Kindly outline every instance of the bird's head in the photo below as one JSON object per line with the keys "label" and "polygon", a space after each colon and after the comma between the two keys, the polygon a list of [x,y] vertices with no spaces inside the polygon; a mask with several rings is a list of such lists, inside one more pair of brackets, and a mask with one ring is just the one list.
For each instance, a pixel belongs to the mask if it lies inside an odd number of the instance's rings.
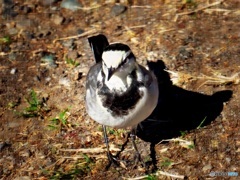
{"label": "bird's head", "polygon": [[127,45],[119,43],[113,43],[115,44],[111,44],[104,49],[102,56],[102,65],[103,71],[108,81],[114,75],[115,75],[122,79],[126,78],[129,74],[131,74],[133,70],[135,70],[137,65],[135,57],[131,50]]}

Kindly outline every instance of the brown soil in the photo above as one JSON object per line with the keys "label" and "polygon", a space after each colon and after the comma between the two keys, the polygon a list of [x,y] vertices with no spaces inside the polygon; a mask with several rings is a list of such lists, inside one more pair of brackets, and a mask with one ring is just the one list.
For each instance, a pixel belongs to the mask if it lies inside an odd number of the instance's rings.
{"label": "brown soil", "polygon": [[[15,0],[0,0],[1,7],[0,12],[0,162],[0,179],[122,179],[126,178],[151,179],[169,179],[173,178],[200,179],[236,179],[240,177],[229,177],[226,172],[235,172],[240,173],[240,142],[239,137],[240,103],[240,30],[240,0],[212,0],[174,1],[166,0],[152,1],[123,1],[123,7],[117,7],[113,1],[88,3],[82,1],[82,8],[76,11],[60,8],[61,1]],[[180,136],[172,138],[165,143],[155,145],[157,164],[157,170],[153,171],[151,166],[143,168],[127,161],[123,161],[120,167],[111,166],[109,170],[104,169],[107,163],[106,151],[101,130],[101,126],[90,119],[85,110],[84,99],[86,74],[90,66],[94,64],[93,56],[86,38],[99,33],[103,33],[108,37],[110,42],[120,41],[129,45],[141,64],[145,65],[147,60],[162,60],[171,76],[175,86],[179,87],[190,92],[196,92],[208,95],[225,90],[229,90],[233,92],[232,98],[223,103],[222,109],[214,119],[207,125],[203,127],[189,129]],[[125,140],[126,130],[109,130],[109,137],[112,148],[120,149]],[[137,138],[137,145],[145,162],[151,161],[149,144]],[[132,161],[134,150],[129,142],[119,158]],[[184,121],[184,117],[179,117],[179,122]],[[210,177],[212,172],[221,172]],[[38,95],[35,99],[33,91]],[[171,105],[168,110],[171,114]]]}

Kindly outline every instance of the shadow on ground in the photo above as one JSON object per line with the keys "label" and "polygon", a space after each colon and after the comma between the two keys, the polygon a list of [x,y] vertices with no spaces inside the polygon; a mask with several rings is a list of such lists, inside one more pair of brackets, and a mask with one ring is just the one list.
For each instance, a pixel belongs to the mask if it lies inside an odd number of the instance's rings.
{"label": "shadow on ground", "polygon": [[156,62],[148,62],[148,66],[155,74],[158,79],[159,87],[159,97],[158,104],[153,113],[145,120],[139,124],[138,124],[136,133],[138,137],[143,140],[151,143],[151,155],[153,163],[156,164],[156,160],[154,146],[162,140],[180,136],[182,131],[187,131],[191,130],[208,125],[217,118],[220,114],[223,109],[223,103],[228,101],[232,96],[232,91],[228,90],[222,91],[217,92],[212,95],[206,95],[199,93],[185,90],[172,84],[169,75],[165,70],[165,65],[160,59]]}

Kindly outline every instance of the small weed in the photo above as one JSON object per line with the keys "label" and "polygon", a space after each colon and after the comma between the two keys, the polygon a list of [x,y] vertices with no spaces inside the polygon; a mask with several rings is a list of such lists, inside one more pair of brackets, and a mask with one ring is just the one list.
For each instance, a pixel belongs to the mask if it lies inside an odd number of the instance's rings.
{"label": "small weed", "polygon": [[116,129],[108,127],[107,128],[107,133],[110,135],[120,136],[121,134],[125,133],[125,130],[123,129]]}
{"label": "small weed", "polygon": [[35,91],[33,89],[30,93],[29,98],[26,98],[26,100],[29,106],[24,109],[22,113],[21,111],[19,114],[24,117],[26,118],[35,117],[39,117],[37,116],[43,117],[43,115],[44,113],[49,111],[49,110],[46,106],[44,102],[44,100],[39,100]]}
{"label": "small weed", "polygon": [[72,67],[76,67],[79,66],[80,63],[75,60],[74,60],[71,58],[66,57],[66,63],[72,66]]}
{"label": "small weed", "polygon": [[[71,171],[66,172],[61,169],[57,170],[59,171],[54,172],[50,178],[52,180],[67,179],[71,180],[76,179],[80,177],[85,174],[86,174],[90,171],[92,163],[92,161],[88,156],[83,154],[84,160],[80,162],[77,162],[72,169],[69,170]],[[51,172],[45,171],[45,174],[49,174]]]}
{"label": "small weed", "polygon": [[1,38],[0,39],[0,44],[10,44],[11,42],[11,38],[9,36],[5,36]]}
{"label": "small weed", "polygon": [[172,165],[172,161],[171,163],[170,159],[166,158],[165,157],[163,162],[161,162],[161,167],[168,167]]}
{"label": "small weed", "polygon": [[195,147],[195,145],[193,144],[189,145],[188,146],[189,149],[194,149]]}
{"label": "small weed", "polygon": [[59,127],[65,126],[66,128],[67,124],[67,120],[69,115],[68,113],[69,109],[65,109],[64,111],[60,112],[58,116],[54,118],[53,118],[50,120],[51,122],[52,123],[47,126],[51,129],[57,129]]}
{"label": "small weed", "polygon": [[200,129],[207,118],[207,115],[201,122],[197,128],[198,129]]}
{"label": "small weed", "polygon": [[144,180],[157,180],[158,179],[156,175],[152,174],[148,175],[145,179],[144,177]]}
{"label": "small weed", "polygon": [[193,0],[183,0],[183,4],[187,5],[188,7],[192,7],[196,8],[197,7],[197,3]]}
{"label": "small weed", "polygon": [[186,135],[188,131],[186,130],[184,131],[180,131],[181,137],[185,137],[185,135]]}

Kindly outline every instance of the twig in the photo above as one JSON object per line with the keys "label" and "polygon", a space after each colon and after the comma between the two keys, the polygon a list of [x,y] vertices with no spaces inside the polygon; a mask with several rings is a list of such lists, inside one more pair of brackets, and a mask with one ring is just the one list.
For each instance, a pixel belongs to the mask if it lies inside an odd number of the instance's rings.
{"label": "twig", "polygon": [[81,34],[73,36],[64,37],[62,38],[54,39],[53,42],[54,44],[56,41],[63,40],[74,39],[87,36],[91,34],[93,34],[97,32],[99,30],[95,29],[91,29],[93,30],[90,30]]}
{"label": "twig", "polygon": [[130,7],[133,8],[148,8],[149,9],[153,7],[151,6],[142,6],[138,5],[134,5]]}
{"label": "twig", "polygon": [[177,20],[178,16],[185,15],[187,15],[195,13],[199,11],[201,11],[214,6],[221,4],[224,0],[220,0],[220,1],[215,2],[211,4],[209,4],[205,6],[199,8],[195,10],[186,12],[178,13],[176,15],[175,22]]}
{"label": "twig", "polygon": [[[160,170],[158,171],[152,175],[160,176],[158,175],[162,175],[174,178],[183,179],[184,179],[184,175],[180,175],[172,174],[167,172],[161,171]],[[149,175],[143,175],[145,176],[141,176],[133,178],[125,178],[123,179],[132,180],[138,180],[145,179],[149,177]]]}
{"label": "twig", "polygon": [[[102,153],[107,151],[106,149],[100,148],[87,148],[89,149],[84,148],[80,148],[78,149],[60,149],[60,151],[67,152],[75,152],[90,153]],[[110,151],[120,151],[120,149],[118,148],[110,147]]]}
{"label": "twig", "polygon": [[181,175],[171,174],[167,172],[161,171],[157,171],[156,175],[157,174],[158,175],[159,174],[171,177],[175,178],[184,179],[184,175]]}
{"label": "twig", "polygon": [[83,10],[87,10],[85,11],[90,10],[99,8],[103,5],[95,5],[97,6],[89,7],[77,7],[77,9]]}
{"label": "twig", "polygon": [[[74,155],[76,156],[64,156],[61,158],[68,159],[74,159],[72,160],[81,159],[85,159],[84,156],[78,155]],[[89,156],[88,154],[88,157],[100,158],[99,157],[102,159],[107,159],[107,156],[102,156],[104,155],[100,156],[102,155],[91,155]]]}
{"label": "twig", "polygon": [[163,33],[171,31],[174,31],[175,29],[176,28],[172,28],[168,29],[161,30],[157,33]]}
{"label": "twig", "polygon": [[189,143],[190,141],[185,140],[178,138],[173,138],[171,139],[167,139],[163,140],[158,143],[159,144],[163,142],[170,142],[171,141],[176,142],[180,142]]}
{"label": "twig", "polygon": [[215,9],[206,9],[203,11],[208,13],[217,12],[223,12],[224,14],[228,13],[227,14],[235,11],[232,10],[224,9],[217,8]]}
{"label": "twig", "polygon": [[139,25],[135,26],[131,26],[131,27],[126,26],[125,29],[127,30],[139,28],[143,28],[147,26],[145,25]]}

